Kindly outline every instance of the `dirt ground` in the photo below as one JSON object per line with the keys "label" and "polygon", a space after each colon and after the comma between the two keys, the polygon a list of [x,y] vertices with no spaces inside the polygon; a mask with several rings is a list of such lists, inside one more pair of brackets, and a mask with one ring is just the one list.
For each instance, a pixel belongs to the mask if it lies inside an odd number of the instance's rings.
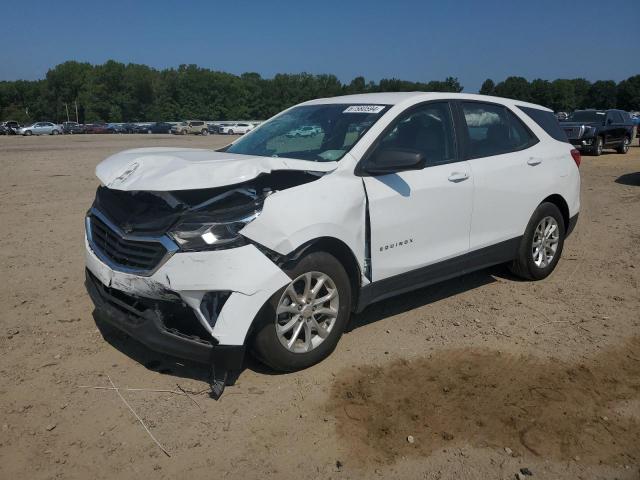
{"label": "dirt ground", "polygon": [[[640,469],[640,148],[635,145],[627,155],[612,154],[582,158],[583,206],[577,228],[566,244],[563,258],[551,278],[535,283],[517,281],[500,266],[373,305],[355,318],[331,358],[299,373],[276,375],[252,360],[218,403],[207,396],[206,371],[156,355],[123,336],[97,330],[83,285],[83,218],[98,184],[93,172],[98,161],[122,149],[141,146],[221,146],[227,137],[174,137],[162,135],[0,137],[0,224],[2,228],[0,275],[0,478],[178,478],[322,478],[511,479],[523,468],[544,479],[639,479]],[[121,391],[170,456],[161,452],[115,391],[84,388],[110,385],[109,378],[119,387],[192,392],[187,396],[169,392]]]}

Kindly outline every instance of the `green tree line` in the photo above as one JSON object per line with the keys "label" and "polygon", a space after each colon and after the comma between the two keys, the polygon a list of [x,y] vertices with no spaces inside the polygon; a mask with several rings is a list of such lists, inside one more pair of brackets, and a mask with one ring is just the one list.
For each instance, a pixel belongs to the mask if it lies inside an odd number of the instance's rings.
{"label": "green tree line", "polygon": [[[449,77],[442,81],[414,82],[392,78],[373,82],[360,76],[344,84],[333,74],[279,74],[267,79],[254,72],[237,75],[189,65],[160,70],[139,64],[125,64],[110,60],[100,65],[71,61],[60,64],[49,70],[43,80],[0,81],[0,119],[24,122],[40,120],[62,121],[75,118],[76,104],[80,122],[94,122],[172,121],[190,118],[213,120],[264,119],[294,104],[314,98],[356,93],[403,91],[435,91],[460,92],[464,89],[457,78]],[[640,75],[635,75],[619,83],[612,81],[599,81],[592,83],[583,79],[534,80],[530,82],[522,77],[510,77],[497,84],[488,78],[483,84],[480,93],[513,98],[540,104],[558,111],[570,111],[576,108],[620,108],[628,110],[640,110]]]}
{"label": "green tree line", "polygon": [[395,79],[384,79],[376,83],[357,77],[347,84],[341,83],[336,76],[327,74],[278,74],[268,80],[255,73],[231,74],[190,65],[161,70],[138,64],[124,64],[111,60],[101,65],[69,61],[58,65],[47,72],[45,79],[33,81],[0,81],[0,118],[20,121],[45,120],[59,122],[67,119],[67,109],[71,119],[75,121],[75,107],[77,103],[79,120],[83,122],[103,121],[107,122],[170,121],[192,118],[212,120],[265,119],[294,104],[314,98],[356,93],[387,91],[411,91],[416,90],[461,92],[462,87],[456,78],[448,78],[443,81],[412,82]]}
{"label": "green tree line", "polygon": [[603,80],[592,82],[580,78],[576,79],[558,79],[551,81],[540,79],[536,79],[530,82],[526,78],[515,76],[509,77],[497,84],[492,79],[488,79],[483,83],[479,93],[486,95],[492,95],[530,102],[545,106],[557,112],[562,111],[569,112],[576,109],[591,108],[604,109],[617,108],[629,111],[640,111],[640,75],[635,75],[618,83],[611,80]]}

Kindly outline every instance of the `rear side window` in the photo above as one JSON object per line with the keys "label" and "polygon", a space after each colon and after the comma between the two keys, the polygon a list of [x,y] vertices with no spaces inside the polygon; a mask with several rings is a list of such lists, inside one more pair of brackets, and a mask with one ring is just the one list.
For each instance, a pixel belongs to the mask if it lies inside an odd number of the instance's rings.
{"label": "rear side window", "polygon": [[613,123],[624,123],[624,121],[622,115],[617,111],[613,111],[609,113],[609,114],[613,121]]}
{"label": "rear side window", "polygon": [[517,107],[534,121],[549,135],[556,140],[569,143],[569,142],[565,133],[560,126],[556,116],[551,112],[529,107],[519,106]]}
{"label": "rear side window", "polygon": [[520,120],[512,112],[500,105],[477,102],[462,102],[462,107],[467,129],[469,142],[469,158],[475,158],[492,156],[526,149],[539,141]]}

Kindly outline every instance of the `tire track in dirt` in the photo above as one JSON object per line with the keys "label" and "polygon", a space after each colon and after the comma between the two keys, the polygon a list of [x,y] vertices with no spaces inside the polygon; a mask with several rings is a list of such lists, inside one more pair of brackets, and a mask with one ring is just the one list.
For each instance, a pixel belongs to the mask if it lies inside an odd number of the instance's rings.
{"label": "tire track in dirt", "polygon": [[[529,356],[517,356],[493,350],[446,350],[412,361],[395,361],[383,367],[369,366],[344,370],[337,376],[327,408],[336,418],[338,438],[360,463],[369,465],[374,462],[392,463],[401,456],[427,456],[435,450],[466,443],[478,447],[511,448],[515,455],[528,455],[564,461],[577,458],[591,464],[640,464],[640,337],[634,337],[620,347],[603,351],[587,360],[574,364]],[[406,441],[409,434],[415,439],[413,443]]]}

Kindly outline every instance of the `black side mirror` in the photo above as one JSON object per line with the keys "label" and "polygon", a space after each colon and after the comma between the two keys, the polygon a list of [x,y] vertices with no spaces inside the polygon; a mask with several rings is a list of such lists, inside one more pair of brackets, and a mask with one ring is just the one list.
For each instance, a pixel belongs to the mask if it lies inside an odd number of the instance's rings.
{"label": "black side mirror", "polygon": [[426,163],[426,159],[422,152],[408,149],[384,149],[374,153],[366,162],[365,171],[371,175],[381,175],[394,173],[404,171],[425,169]]}

